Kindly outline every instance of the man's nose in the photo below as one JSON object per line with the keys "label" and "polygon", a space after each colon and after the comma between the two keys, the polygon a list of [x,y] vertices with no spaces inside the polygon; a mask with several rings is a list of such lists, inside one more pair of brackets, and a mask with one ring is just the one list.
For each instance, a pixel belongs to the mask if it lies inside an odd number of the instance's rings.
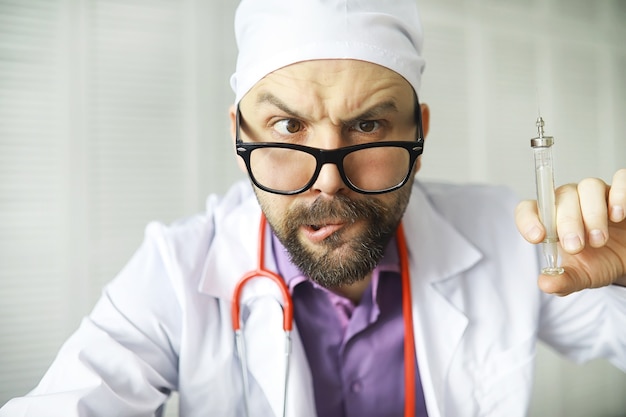
{"label": "man's nose", "polygon": [[338,166],[333,163],[327,163],[322,166],[318,176],[310,189],[316,193],[325,194],[331,196],[345,191],[347,188],[340,174]]}
{"label": "man's nose", "polygon": [[[339,168],[336,164],[332,163],[323,164],[317,177],[310,189],[314,192],[329,195],[333,195],[344,191],[348,189],[341,176]],[[333,131],[326,131],[323,135],[323,143],[317,145],[325,149],[336,149],[344,146],[341,132]]]}

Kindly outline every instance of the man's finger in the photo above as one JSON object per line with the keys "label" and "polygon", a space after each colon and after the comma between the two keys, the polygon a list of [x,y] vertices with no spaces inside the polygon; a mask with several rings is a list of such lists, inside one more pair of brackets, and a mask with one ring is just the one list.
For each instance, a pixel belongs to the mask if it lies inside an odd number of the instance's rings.
{"label": "man's finger", "polygon": [[574,254],[580,252],[584,247],[585,238],[584,235],[584,227],[576,184],[567,184],[556,189],[557,217],[557,231],[561,245],[566,252]]}
{"label": "man's finger", "polygon": [[517,205],[515,212],[515,219],[518,230],[527,241],[531,243],[539,243],[545,238],[545,229],[539,220],[538,213],[537,204],[535,200],[524,200]]}
{"label": "man's finger", "polygon": [[538,286],[543,292],[560,296],[565,296],[584,289],[592,287],[592,286],[588,279],[574,270],[566,269],[565,273],[558,275],[551,275],[541,274],[538,279]]}
{"label": "man's finger", "polygon": [[602,180],[594,178],[588,178],[580,182],[577,187],[581,213],[583,218],[586,240],[590,246],[595,248],[604,246],[608,239],[608,220],[607,197],[608,187]]}
{"label": "man's finger", "polygon": [[626,169],[620,169],[614,175],[609,194],[608,203],[610,220],[616,223],[626,220]]}

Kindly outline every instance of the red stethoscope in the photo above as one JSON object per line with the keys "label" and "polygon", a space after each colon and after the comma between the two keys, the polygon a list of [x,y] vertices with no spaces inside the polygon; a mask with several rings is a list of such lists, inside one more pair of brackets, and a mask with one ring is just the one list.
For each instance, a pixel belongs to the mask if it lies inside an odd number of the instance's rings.
{"label": "red stethoscope", "polygon": [[[286,413],[287,384],[289,372],[289,362],[291,347],[291,334],[293,322],[293,305],[291,296],[287,285],[281,276],[265,268],[265,234],[267,221],[265,216],[261,215],[258,237],[258,259],[257,268],[246,273],[237,284],[234,290],[231,313],[236,345],[241,364],[244,398],[244,404],[246,416],[250,416],[248,392],[248,371],[244,339],[241,326],[240,307],[240,297],[244,287],[252,279],[261,277],[269,279],[276,283],[282,294],[283,325],[286,341],[285,357],[286,361],[283,401],[283,417]],[[402,224],[397,229],[396,237],[401,269],[402,289],[402,307],[404,322],[404,347],[405,417],[413,417],[415,413],[415,353],[410,286],[410,280],[407,249]]]}

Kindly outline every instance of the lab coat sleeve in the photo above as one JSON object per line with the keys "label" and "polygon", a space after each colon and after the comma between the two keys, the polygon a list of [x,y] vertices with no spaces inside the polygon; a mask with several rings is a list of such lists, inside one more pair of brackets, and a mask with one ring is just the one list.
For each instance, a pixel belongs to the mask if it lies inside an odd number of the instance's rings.
{"label": "lab coat sleeve", "polygon": [[574,361],[580,363],[593,359],[600,358],[607,359],[614,365],[626,373],[626,288],[614,285],[606,287],[586,290],[564,297],[542,294],[543,297],[539,338],[557,351]]}
{"label": "lab coat sleeve", "polygon": [[0,417],[44,416],[48,417],[97,416],[159,416],[170,392],[176,389],[181,308],[165,264],[167,260],[163,245],[149,227],[145,241],[135,255],[114,281],[107,286],[91,314],[83,320],[79,328],[62,347],[57,357],[37,387],[26,396],[9,401],[0,411]]}
{"label": "lab coat sleeve", "polygon": [[[608,359],[612,364],[626,372],[626,301],[626,288],[614,285],[602,288],[585,290],[563,297],[542,293],[535,285],[536,276],[514,278],[514,283],[524,282],[532,286],[533,295],[538,297],[539,308],[537,332],[539,339],[563,355],[574,361],[579,363],[598,358]],[[471,206],[472,202],[487,206],[499,212],[512,213],[518,199],[510,191],[500,187],[457,187],[444,184],[428,184],[428,192],[439,212],[455,223],[455,227],[474,242],[484,253],[497,253],[498,248],[491,248],[484,243],[494,243],[493,235],[486,240],[479,239],[487,228],[482,222],[466,217],[466,212],[472,217],[481,207]],[[535,251],[522,251],[535,259],[520,260],[527,265],[530,263],[540,265],[542,256],[540,245],[535,245]],[[511,229],[511,235],[502,235],[511,240],[514,236],[521,242],[521,238],[516,230]],[[515,302],[523,300],[515,289]],[[505,241],[500,241],[499,246],[507,247]],[[511,218],[509,229],[514,225]],[[524,249],[529,244],[523,242]],[[502,206],[498,211],[497,205]]]}

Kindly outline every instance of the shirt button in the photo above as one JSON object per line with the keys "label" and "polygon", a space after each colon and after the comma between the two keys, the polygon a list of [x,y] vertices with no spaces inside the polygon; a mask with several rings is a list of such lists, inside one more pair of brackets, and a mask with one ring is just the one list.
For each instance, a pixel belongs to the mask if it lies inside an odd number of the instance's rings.
{"label": "shirt button", "polygon": [[362,391],[363,387],[362,382],[359,380],[355,380],[351,385],[351,391],[354,393],[359,393]]}

